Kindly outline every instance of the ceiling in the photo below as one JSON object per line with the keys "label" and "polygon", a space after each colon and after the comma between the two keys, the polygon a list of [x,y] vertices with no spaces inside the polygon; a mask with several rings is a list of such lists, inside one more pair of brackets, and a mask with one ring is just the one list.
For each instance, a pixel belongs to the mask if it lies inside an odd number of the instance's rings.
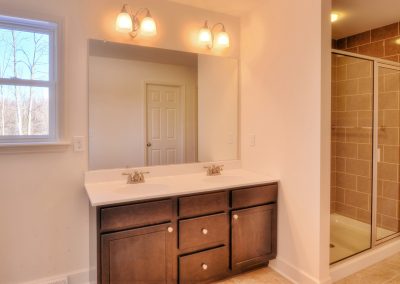
{"label": "ceiling", "polygon": [[332,0],[332,11],[339,13],[340,17],[338,21],[332,24],[332,35],[334,39],[338,39],[383,26],[400,21],[400,0]]}
{"label": "ceiling", "polygon": [[260,2],[266,0],[169,0],[169,1],[178,3],[199,8],[217,12],[235,16],[240,16],[252,10],[257,7]]}
{"label": "ceiling", "polygon": [[[333,38],[337,39],[356,34],[365,31],[400,21],[400,0],[332,0],[332,11],[340,13],[340,19],[332,25],[332,34]],[[194,7],[236,16],[240,16],[250,11],[259,7],[260,3],[267,0],[167,0],[170,1]]]}

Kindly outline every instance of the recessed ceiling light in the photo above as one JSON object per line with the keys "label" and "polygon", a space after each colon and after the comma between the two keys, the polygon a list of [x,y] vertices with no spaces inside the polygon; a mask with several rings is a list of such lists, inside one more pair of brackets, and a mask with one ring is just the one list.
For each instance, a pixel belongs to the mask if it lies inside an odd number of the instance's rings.
{"label": "recessed ceiling light", "polygon": [[339,18],[339,14],[335,13],[331,13],[331,21],[332,23],[337,21]]}

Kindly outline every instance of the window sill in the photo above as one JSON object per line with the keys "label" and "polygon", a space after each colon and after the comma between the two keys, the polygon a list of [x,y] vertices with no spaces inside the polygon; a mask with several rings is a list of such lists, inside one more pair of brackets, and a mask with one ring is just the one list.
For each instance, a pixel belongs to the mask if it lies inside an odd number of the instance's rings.
{"label": "window sill", "polygon": [[0,143],[0,154],[5,154],[26,153],[50,152],[61,152],[67,150],[71,146],[71,142],[65,141],[61,141],[59,142],[45,142],[31,143],[33,142],[27,143]]}

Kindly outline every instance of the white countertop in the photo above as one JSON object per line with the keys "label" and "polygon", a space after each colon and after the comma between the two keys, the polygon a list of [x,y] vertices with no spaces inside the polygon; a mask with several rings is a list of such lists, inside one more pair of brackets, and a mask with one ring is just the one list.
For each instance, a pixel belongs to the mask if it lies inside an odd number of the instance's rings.
{"label": "white countertop", "polygon": [[92,206],[98,206],[150,199],[167,197],[197,193],[207,192],[231,188],[276,182],[279,180],[242,169],[228,169],[223,171],[221,176],[206,176],[205,172],[197,173],[192,173],[177,175],[171,175],[146,178],[146,182],[142,184],[126,184],[126,177],[118,180],[104,181],[99,182],[95,180],[86,180],[85,187]]}

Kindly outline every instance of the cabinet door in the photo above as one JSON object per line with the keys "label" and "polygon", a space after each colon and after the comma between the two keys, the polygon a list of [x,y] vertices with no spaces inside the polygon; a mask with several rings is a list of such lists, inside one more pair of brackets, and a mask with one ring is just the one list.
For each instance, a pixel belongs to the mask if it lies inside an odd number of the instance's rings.
{"label": "cabinet door", "polygon": [[176,234],[175,226],[167,223],[162,225],[154,226],[101,235],[101,266],[102,270],[101,277],[101,283],[112,283],[116,284],[127,283],[150,283],[154,284],[171,283],[173,278],[174,265],[173,258],[173,245]]}
{"label": "cabinet door", "polygon": [[250,267],[262,264],[276,257],[277,223],[276,203],[271,205],[259,206],[241,210],[232,211],[231,221],[232,239],[232,270],[243,270]]}

